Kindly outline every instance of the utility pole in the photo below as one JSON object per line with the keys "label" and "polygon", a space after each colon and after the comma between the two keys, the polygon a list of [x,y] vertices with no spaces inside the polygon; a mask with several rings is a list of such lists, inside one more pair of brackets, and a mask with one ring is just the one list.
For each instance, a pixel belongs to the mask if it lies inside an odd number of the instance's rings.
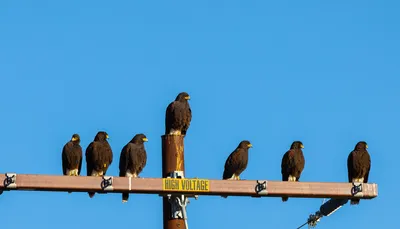
{"label": "utility pole", "polygon": [[[162,135],[162,178],[176,178],[180,179],[184,178],[184,173],[185,169],[184,164],[184,136],[180,135]],[[171,194],[168,196],[163,196],[163,229],[181,229],[186,228],[187,224],[183,218],[186,218],[186,214],[182,212],[187,210],[185,209],[183,210],[179,204],[180,200],[184,202],[187,200],[184,198],[179,200],[180,196]]]}

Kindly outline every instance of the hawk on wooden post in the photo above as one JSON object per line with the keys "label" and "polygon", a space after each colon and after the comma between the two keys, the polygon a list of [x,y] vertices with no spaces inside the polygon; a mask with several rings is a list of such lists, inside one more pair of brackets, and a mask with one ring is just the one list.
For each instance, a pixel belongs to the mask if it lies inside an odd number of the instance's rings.
{"label": "hawk on wooden post", "polygon": [[[143,134],[136,134],[133,138],[129,143],[124,146],[120,154],[119,169],[120,170],[119,175],[121,177],[132,177],[136,178],[141,172],[146,165],[147,160],[147,156],[146,151],[143,143],[148,141],[147,137]],[[122,193],[122,201],[123,203],[127,202],[129,197],[129,193]]]}
{"label": "hawk on wooden post", "polygon": [[190,99],[189,93],[183,92],[176,97],[175,101],[171,102],[168,106],[166,110],[165,125],[165,135],[185,135],[189,127],[192,118],[192,114],[190,106],[188,102]]}
{"label": "hawk on wooden post", "polygon": [[[88,176],[102,176],[106,175],[107,170],[111,164],[113,159],[113,154],[110,146],[107,140],[109,137],[107,133],[103,131],[99,131],[96,135],[93,142],[89,144],[86,150],[87,175]],[[89,192],[89,197],[91,198],[96,194],[93,192]]]}
{"label": "hawk on wooden post", "polygon": [[[369,174],[371,166],[371,161],[370,156],[367,150],[368,146],[366,142],[365,141],[361,141],[356,144],[356,145],[354,149],[349,155],[347,161],[348,174],[348,178],[349,182],[360,183],[368,183]],[[351,205],[355,205],[359,204],[360,199],[351,199],[350,203]]]}
{"label": "hawk on wooden post", "polygon": [[[283,156],[281,164],[282,181],[297,182],[299,181],[300,177],[305,165],[305,159],[303,154],[302,149],[304,146],[301,141],[294,141],[291,146],[289,151],[286,152]],[[282,197],[282,201],[287,201],[289,197]]]}
{"label": "hawk on wooden post", "polygon": [[[63,175],[70,176],[79,176],[81,171],[82,159],[82,149],[80,145],[80,136],[77,134],[73,134],[71,140],[65,144],[62,150],[62,163]],[[72,192],[67,192],[70,193]]]}
{"label": "hawk on wooden post", "polygon": [[[222,179],[227,180],[240,180],[240,174],[247,168],[248,162],[248,151],[252,146],[252,144],[248,141],[243,139],[234,151],[230,154],[225,163]],[[221,196],[225,198],[228,196]]]}

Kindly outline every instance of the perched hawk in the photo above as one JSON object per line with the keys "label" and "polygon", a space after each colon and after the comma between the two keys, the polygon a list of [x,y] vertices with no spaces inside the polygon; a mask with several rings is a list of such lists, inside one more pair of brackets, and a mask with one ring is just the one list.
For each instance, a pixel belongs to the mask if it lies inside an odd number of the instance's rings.
{"label": "perched hawk", "polygon": [[[102,176],[106,175],[107,170],[111,164],[113,159],[113,154],[110,146],[107,140],[109,137],[107,133],[103,131],[99,131],[95,137],[93,142],[89,144],[86,150],[87,175],[88,176]],[[93,192],[89,192],[89,197],[91,198],[96,194]]]}
{"label": "perched hawk", "polygon": [[82,149],[80,145],[80,136],[77,134],[73,134],[71,140],[64,145],[62,152],[62,163],[63,175],[72,176],[79,176],[81,171],[82,159]]}
{"label": "perched hawk", "polygon": [[[80,145],[80,136],[77,134],[73,134],[71,140],[64,145],[62,152],[62,163],[63,175],[70,176],[79,176],[81,171],[82,159],[82,149]],[[72,192],[67,192],[70,193]]]}
{"label": "perched hawk", "polygon": [[[252,147],[252,145],[249,141],[245,140],[240,142],[240,143],[234,151],[230,154],[225,163],[223,175],[222,179],[226,180],[240,180],[240,174],[246,169],[248,162],[248,149]],[[228,196],[221,196],[225,198]]]}
{"label": "perched hawk", "polygon": [[[367,150],[368,146],[366,142],[362,141],[361,141],[356,144],[355,148],[349,155],[347,161],[348,174],[348,178],[349,182],[362,183],[368,183],[368,179],[371,165],[371,161],[370,156]],[[360,199],[351,199],[350,204],[353,205],[359,204]]]}
{"label": "perched hawk", "polygon": [[166,110],[165,125],[165,134],[170,135],[185,135],[189,127],[192,118],[192,114],[188,100],[190,100],[190,96],[185,92],[181,92],[176,98],[173,102],[169,104]]}
{"label": "perched hawk", "polygon": [[[124,146],[120,154],[119,169],[120,170],[119,175],[121,177],[137,177],[141,172],[145,166],[147,161],[147,156],[146,151],[144,147],[144,142],[148,141],[147,137],[143,134],[136,134],[133,138],[129,143]],[[123,203],[127,202],[129,197],[129,193],[122,193],[122,201]]]}
{"label": "perched hawk", "polygon": [[[282,181],[297,182],[299,181],[300,177],[305,165],[305,159],[302,150],[304,147],[301,141],[294,141],[291,146],[289,151],[287,151],[284,155],[282,159],[281,165]],[[282,201],[287,201],[289,197],[282,197]]]}

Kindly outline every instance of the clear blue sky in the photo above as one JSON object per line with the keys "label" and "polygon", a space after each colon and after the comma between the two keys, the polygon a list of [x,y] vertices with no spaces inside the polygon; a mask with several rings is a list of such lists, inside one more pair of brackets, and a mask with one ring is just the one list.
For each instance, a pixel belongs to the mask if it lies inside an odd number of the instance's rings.
{"label": "clear blue sky", "polygon": [[[392,180],[399,156],[397,144],[399,140],[400,58],[399,1],[393,1],[299,1],[91,1],[1,1],[0,6],[0,92],[1,146],[0,173],[61,174],[61,149],[74,132],[81,135],[83,150],[92,141],[97,131],[104,130],[109,133],[115,160],[107,174],[118,175],[118,162],[121,149],[136,133],[143,132],[150,138],[147,144],[148,162],[142,177],[161,177],[161,136],[164,130],[165,107],[182,91],[190,92],[193,120],[185,140],[186,177],[220,179],[226,158],[242,139],[249,139],[253,144],[247,169],[240,178],[279,180],[281,158],[295,139],[303,141],[306,160],[302,181],[347,181],[346,161],[348,154],[359,140],[367,140],[372,160],[370,181],[379,184],[379,197],[355,207],[348,205],[320,222],[319,228],[382,228],[394,225],[395,207],[398,184],[396,179]],[[9,229],[31,228],[38,229],[97,228],[101,227],[158,229],[162,227],[161,197],[154,195],[131,195],[129,203],[122,205],[120,194],[97,195],[91,200],[86,193],[7,192],[0,197],[2,228]],[[318,209],[323,199],[291,199],[283,204],[280,198],[201,197],[192,201],[188,209],[190,228],[296,228]],[[87,170],[83,162],[83,174]]]}

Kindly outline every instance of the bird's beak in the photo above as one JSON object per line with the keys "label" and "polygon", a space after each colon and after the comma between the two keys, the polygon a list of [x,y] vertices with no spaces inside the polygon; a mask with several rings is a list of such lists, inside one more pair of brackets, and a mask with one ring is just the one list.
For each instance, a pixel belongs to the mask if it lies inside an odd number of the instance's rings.
{"label": "bird's beak", "polygon": [[252,148],[252,144],[248,144],[248,147],[251,148]]}
{"label": "bird's beak", "polygon": [[74,137],[70,140],[75,141],[79,140],[78,139]]}
{"label": "bird's beak", "polygon": [[367,150],[368,149],[368,145],[366,145]]}
{"label": "bird's beak", "polygon": [[109,139],[109,135],[106,135],[106,139]]}
{"label": "bird's beak", "polygon": [[145,142],[147,142],[149,140],[146,138],[141,139]]}
{"label": "bird's beak", "polygon": [[304,146],[305,145],[301,144],[301,148],[304,148]]}
{"label": "bird's beak", "polygon": [[190,100],[190,96],[186,96],[185,98],[186,100]]}

